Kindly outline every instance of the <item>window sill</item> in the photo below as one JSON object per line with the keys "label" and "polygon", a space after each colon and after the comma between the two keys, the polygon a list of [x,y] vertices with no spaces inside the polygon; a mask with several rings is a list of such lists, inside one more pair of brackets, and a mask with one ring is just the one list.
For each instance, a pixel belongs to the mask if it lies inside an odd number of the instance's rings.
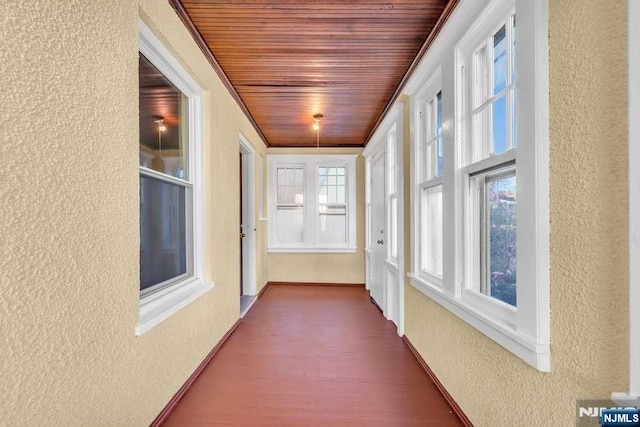
{"label": "window sill", "polygon": [[214,284],[210,282],[206,282],[199,279],[191,278],[141,299],[140,300],[140,313],[139,322],[136,328],[136,337],[145,333],[197,299],[214,288]]}
{"label": "window sill", "polygon": [[268,248],[268,253],[350,253],[352,254],[357,252],[357,248],[348,248],[318,247],[299,247],[291,248],[279,247],[277,248]]}
{"label": "window sill", "polygon": [[530,365],[542,372],[550,372],[550,345],[539,344],[518,333],[516,329],[495,319],[489,317],[469,306],[459,299],[455,298],[432,284],[413,274],[408,274],[413,287],[475,328]]}

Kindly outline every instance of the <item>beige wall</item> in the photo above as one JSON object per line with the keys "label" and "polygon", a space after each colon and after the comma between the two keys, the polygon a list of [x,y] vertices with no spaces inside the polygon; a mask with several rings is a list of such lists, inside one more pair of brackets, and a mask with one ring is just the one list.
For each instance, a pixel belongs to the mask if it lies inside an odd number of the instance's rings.
{"label": "beige wall", "polygon": [[476,426],[560,426],[575,425],[576,398],[608,397],[612,391],[626,391],[628,370],[627,172],[626,2],[566,0],[550,0],[550,108],[551,300],[551,373],[540,373],[407,284],[406,289],[406,334]]}
{"label": "beige wall", "polygon": [[[237,176],[238,136],[241,131],[260,153],[265,153],[265,147],[166,1],[150,0],[69,1],[47,0],[28,2],[2,0],[3,18],[0,27],[0,84],[4,95],[0,115],[2,182],[0,186],[0,290],[0,426],[79,425],[134,426],[148,425],[239,316],[238,285],[238,205]],[[139,180],[138,175],[137,22],[139,15],[162,39],[204,89],[204,190],[206,202],[206,277],[217,284],[210,292],[139,338],[134,333],[138,318],[139,268]],[[258,256],[259,286],[267,280],[265,258]],[[263,253],[266,241],[263,222],[258,222],[259,247]]]}
{"label": "beige wall", "polygon": [[[272,253],[268,254],[268,263],[269,281],[298,282],[345,283],[356,283],[363,284],[365,280],[364,250],[365,240],[365,216],[364,209],[365,189],[364,185],[365,175],[364,157],[359,156],[356,161],[356,183],[357,191],[356,195],[357,211],[357,252],[353,254],[304,254]],[[268,154],[318,154],[318,149],[296,149],[268,148]],[[335,149],[331,148],[320,148],[320,154],[361,154],[363,149],[357,148]]]}

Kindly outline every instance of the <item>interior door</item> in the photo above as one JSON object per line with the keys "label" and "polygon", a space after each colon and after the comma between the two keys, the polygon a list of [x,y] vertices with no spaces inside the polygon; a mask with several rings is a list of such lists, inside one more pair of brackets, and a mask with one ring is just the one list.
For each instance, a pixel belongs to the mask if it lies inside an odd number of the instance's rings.
{"label": "interior door", "polygon": [[370,287],[371,296],[377,305],[383,310],[384,304],[384,273],[383,266],[385,258],[385,169],[385,156],[383,154],[372,163],[371,170],[371,211],[370,215],[371,223],[371,246]]}

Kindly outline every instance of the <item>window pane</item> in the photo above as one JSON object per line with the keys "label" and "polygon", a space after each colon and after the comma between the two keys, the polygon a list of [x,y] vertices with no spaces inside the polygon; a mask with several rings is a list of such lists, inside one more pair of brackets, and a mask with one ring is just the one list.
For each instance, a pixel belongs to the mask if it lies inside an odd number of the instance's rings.
{"label": "window pane", "polygon": [[486,198],[488,222],[488,275],[487,279],[489,284],[488,295],[516,307],[516,178],[515,173],[510,175],[500,177],[496,179],[488,179],[486,186]]}
{"label": "window pane", "polygon": [[474,63],[475,67],[474,76],[474,94],[473,107],[474,109],[480,107],[489,97],[489,91],[487,58],[486,47],[482,47],[475,55],[475,59]]}
{"label": "window pane", "polygon": [[442,133],[442,101],[441,92],[439,92],[436,97],[437,105],[437,120],[436,124],[437,128],[437,135],[441,135]]}
{"label": "window pane", "polygon": [[343,245],[347,243],[347,235],[346,206],[336,207],[320,206],[319,223],[319,231],[318,235],[319,243],[324,244],[330,244]]}
{"label": "window pane", "polygon": [[279,243],[303,243],[303,207],[277,207],[277,239]]}
{"label": "window pane", "polygon": [[337,195],[336,202],[339,203],[343,204],[346,203],[346,195],[345,186],[338,186],[337,189]]}
{"label": "window pane", "polygon": [[493,68],[494,75],[493,77],[494,81],[493,94],[496,94],[506,87],[506,68],[507,64],[506,57],[506,30],[504,26],[494,35],[493,58],[494,65]]}
{"label": "window pane", "polygon": [[517,91],[515,87],[511,90],[511,115],[512,137],[511,141],[512,147],[517,147],[517,132],[516,101]]}
{"label": "window pane", "polygon": [[436,146],[437,157],[436,166],[436,176],[442,176],[443,170],[443,140],[442,136],[437,137]]}
{"label": "window pane", "polygon": [[140,289],[144,290],[161,283],[187,273],[187,252],[186,239],[187,229],[186,210],[187,188],[144,175],[140,175]]}
{"label": "window pane", "polygon": [[430,272],[435,275],[442,276],[442,186],[436,186],[422,190],[421,199],[421,228],[420,232],[421,254],[421,268]]}
{"label": "window pane", "polygon": [[139,160],[141,166],[182,179],[188,179],[188,155],[187,151],[188,143],[188,99],[152,64],[143,55],[139,53],[139,131],[140,135]]}
{"label": "window pane", "polygon": [[516,77],[517,73],[516,66],[516,59],[515,61],[516,55],[516,15],[513,15],[511,19],[512,19],[512,32],[511,30],[512,38],[512,59],[511,64],[512,82],[516,82]]}
{"label": "window pane", "polygon": [[493,113],[492,117],[493,123],[493,153],[498,154],[507,150],[507,99],[505,94],[493,102]]}

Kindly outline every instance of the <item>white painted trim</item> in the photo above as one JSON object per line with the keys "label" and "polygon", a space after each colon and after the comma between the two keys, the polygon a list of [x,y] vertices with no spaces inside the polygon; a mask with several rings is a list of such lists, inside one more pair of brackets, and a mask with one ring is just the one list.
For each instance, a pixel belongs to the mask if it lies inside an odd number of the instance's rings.
{"label": "white painted trim", "polygon": [[[394,321],[397,327],[397,332],[400,336],[404,335],[405,323],[404,284],[404,232],[405,228],[404,219],[404,136],[404,102],[397,101],[389,111],[372,137],[363,152],[366,164],[366,175],[367,207],[370,203],[371,181],[371,165],[379,160],[381,156],[385,156],[385,181],[387,186],[389,166],[387,162],[390,156],[386,156],[388,148],[389,133],[395,128],[396,189],[385,189],[385,226],[388,237],[390,229],[389,198],[397,198],[398,209],[397,228],[395,232],[397,239],[397,258],[392,258],[386,250],[383,268],[383,291],[384,295],[381,308],[386,318]],[[397,295],[389,295],[390,285],[386,281],[387,271],[397,277]],[[365,277],[366,288],[370,289],[369,277],[371,269],[371,257],[367,256],[365,260],[367,273]],[[365,252],[370,255],[372,249],[371,236],[367,235]],[[370,215],[367,208],[365,215],[367,234],[370,232]]]}
{"label": "white painted trim", "polygon": [[[322,155],[312,154],[297,155],[283,154],[268,154],[267,161],[268,181],[267,185],[268,191],[268,252],[291,252],[321,253],[325,252],[352,253],[357,251],[357,197],[356,162],[357,154],[326,154]],[[316,194],[317,190],[317,169],[323,166],[346,166],[347,198],[347,243],[343,246],[337,247],[324,245],[317,243],[317,214],[318,206]],[[305,170],[304,236],[305,242],[298,244],[280,244],[276,243],[277,223],[275,219],[277,207],[276,191],[277,181],[277,166],[303,166]]]}
{"label": "white painted trim", "polygon": [[254,172],[255,150],[244,135],[240,132],[239,137],[239,151],[242,156],[243,168],[242,183],[243,201],[241,199],[243,216],[242,232],[245,233],[242,255],[243,259],[242,263],[243,267],[243,295],[256,295],[257,291],[256,258],[257,258],[256,245],[256,223],[255,200],[255,187]]}
{"label": "white painted trim", "polygon": [[442,290],[432,286],[416,275],[408,274],[414,287],[457,316],[474,327],[523,360],[540,371],[545,372],[550,372],[550,349],[548,345],[541,345],[519,333],[508,325],[501,323],[490,317],[484,315],[466,304],[458,298],[453,298]]}
{"label": "white painted trim", "polygon": [[188,98],[189,112],[189,156],[188,160],[189,180],[193,193],[192,223],[193,227],[192,247],[193,257],[193,276],[140,299],[140,313],[139,322],[136,328],[136,335],[141,335],[204,294],[213,289],[214,283],[205,281],[204,264],[204,208],[202,186],[202,131],[203,125],[202,102],[202,90],[172,54],[146,25],[142,20],[138,20],[139,51]]}
{"label": "white painted trim", "polygon": [[140,305],[140,319],[135,331],[136,335],[140,336],[165,320],[200,297],[213,289],[215,285],[211,282],[207,282],[191,278],[190,279],[159,291],[145,298],[145,303]]}
{"label": "white painted trim", "polygon": [[249,311],[258,299],[258,297],[256,296],[252,296],[252,300],[251,301],[240,314],[240,318],[244,318]]}
{"label": "white painted trim", "polygon": [[[548,0],[480,0],[460,3],[410,78],[405,89],[411,98],[411,133],[413,165],[416,160],[415,144],[418,132],[416,119],[418,100],[437,74],[441,73],[444,142],[443,201],[443,259],[444,257],[442,288],[433,287],[423,278],[413,275],[413,286],[463,319],[541,371],[550,370],[549,247],[549,187],[548,10]],[[459,166],[464,165],[465,141],[464,129],[466,109],[463,98],[457,96],[467,90],[461,77],[461,66],[496,22],[508,14],[515,4],[518,19],[516,28],[518,44],[517,52],[529,52],[517,56],[518,82],[518,121],[517,134],[518,146],[515,154],[518,170],[518,306],[516,326],[510,328],[497,318],[486,320],[486,313],[471,308],[462,298],[465,287],[464,220],[464,176]],[[415,212],[416,196],[414,187],[411,192],[412,230],[417,223]],[[416,243],[412,242],[412,270],[416,271]],[[506,153],[484,163],[503,161],[514,153]],[[470,42],[460,54],[461,44],[478,36],[477,44]],[[488,22],[480,22],[485,16]]]}
{"label": "white painted trim", "polygon": [[628,142],[629,156],[629,265],[629,341],[630,345],[629,374],[629,392],[621,394],[628,399],[640,399],[640,24],[640,0],[628,0],[628,72],[629,98],[628,102],[629,126]]}

